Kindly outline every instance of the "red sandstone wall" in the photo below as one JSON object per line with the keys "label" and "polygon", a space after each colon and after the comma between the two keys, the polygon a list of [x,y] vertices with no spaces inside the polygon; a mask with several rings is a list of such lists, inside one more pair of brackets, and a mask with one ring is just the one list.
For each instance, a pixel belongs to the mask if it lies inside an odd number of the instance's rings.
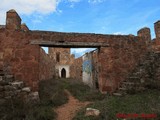
{"label": "red sandstone wall", "polygon": [[[72,33],[66,34],[68,33],[53,32],[33,31],[32,34],[32,39],[36,40],[40,40],[48,41],[46,40],[52,41],[56,41],[56,42],[60,41],[71,42],[91,42],[108,43],[109,47],[101,47],[98,56],[98,62],[99,74],[98,72],[99,86],[101,91],[114,91],[119,85],[120,81],[123,81],[128,75],[136,66],[137,64],[143,57],[148,50],[149,41],[148,43],[149,38],[148,31],[143,30],[145,31],[140,31],[141,37],[134,36],[128,35],[109,35],[89,34]],[[146,38],[145,34],[146,35],[148,36]]]}
{"label": "red sandstone wall", "polygon": [[71,64],[70,72],[71,78],[74,78],[76,80],[82,80],[82,57],[81,57],[74,59],[72,66]]}
{"label": "red sandstone wall", "polygon": [[41,47],[40,52],[40,59],[39,68],[40,66],[39,79],[41,80],[45,80],[55,77],[54,74],[55,76],[55,62],[53,58],[52,60],[50,55],[49,57],[49,55],[45,53],[45,52]]}
{"label": "red sandstone wall", "polygon": [[[101,91],[106,90],[111,91],[115,89],[118,85],[119,81],[122,81],[135,66],[138,61],[141,57],[146,52],[146,42],[138,37],[128,36],[117,36],[113,37],[112,35],[110,39],[107,39],[110,36],[106,36],[106,41],[106,42],[110,44],[111,47],[101,48],[98,56],[99,58],[98,63],[99,61],[99,83]],[[4,57],[5,64],[4,64],[6,71],[11,72],[15,74],[16,79],[18,79],[26,81],[26,83],[34,88],[36,85],[39,79],[39,71],[40,47],[36,45],[31,45],[29,44],[29,40],[36,39],[34,32],[14,31],[10,31],[2,29],[1,32],[1,43],[3,47],[1,49],[2,52]],[[38,34],[36,38],[42,38],[42,35]],[[102,40],[100,36],[99,40]],[[102,39],[103,42],[105,40],[103,39]],[[46,34],[45,31],[44,34]],[[77,40],[76,37],[75,40]]]}
{"label": "red sandstone wall", "polygon": [[[125,39],[117,38],[117,40],[110,40],[111,47],[105,48],[100,48],[99,57],[99,78],[101,78],[99,82],[101,90],[104,91],[114,91],[119,85],[120,81],[123,81],[128,75],[135,67],[142,58],[143,60],[143,58],[145,54],[148,50],[148,48],[145,40],[140,38],[141,37],[135,37],[129,36],[131,37],[126,37]],[[104,80],[105,79],[107,80]]]}
{"label": "red sandstone wall", "polygon": [[1,59],[0,63],[1,69],[3,69],[6,73],[11,74],[13,74],[16,80],[23,80],[26,84],[30,86],[35,90],[37,89],[37,83],[39,79],[39,57],[40,53],[39,52],[40,47],[36,45],[31,45],[29,44],[30,36],[30,32],[25,32],[17,30],[12,31],[5,29],[0,29],[0,49]]}
{"label": "red sandstone wall", "polygon": [[[99,81],[100,91],[111,91],[115,90],[118,86],[120,81],[124,80],[127,76],[137,64],[140,59],[141,61],[143,57],[148,50],[148,38],[150,38],[149,31],[144,30],[139,32],[140,37],[128,36],[116,35],[118,36],[112,35],[88,34],[72,33],[49,32],[43,31],[20,31],[20,19],[18,15],[15,11],[10,11],[7,16],[7,29],[0,29],[0,69],[4,69],[7,72],[13,74],[17,80],[22,80],[24,81],[33,88],[36,89],[38,80],[40,80],[39,75],[41,62],[40,61],[40,47],[37,45],[30,45],[29,41],[36,40],[40,41],[41,40],[47,41],[66,42],[89,42],[108,43],[110,47],[101,47],[98,55]],[[155,25],[158,25],[156,32],[157,37],[159,41],[159,22]],[[42,62],[46,58],[41,58]],[[43,71],[46,69],[43,66],[42,67]],[[157,40],[157,45],[159,43]],[[45,74],[47,76],[51,76],[49,75]],[[146,41],[147,38],[147,43]]]}
{"label": "red sandstone wall", "polygon": [[92,51],[92,59],[93,57],[92,61],[93,67],[92,65],[93,69],[92,73],[93,72],[92,76],[93,75],[92,79],[93,77],[93,87],[97,89],[99,88],[98,79],[99,68],[98,65],[98,49],[94,51]]}

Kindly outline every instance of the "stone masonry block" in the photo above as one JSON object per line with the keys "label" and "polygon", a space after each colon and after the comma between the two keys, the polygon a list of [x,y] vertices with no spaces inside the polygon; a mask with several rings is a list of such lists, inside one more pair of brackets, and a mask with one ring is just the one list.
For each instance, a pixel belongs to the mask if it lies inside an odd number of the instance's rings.
{"label": "stone masonry block", "polygon": [[21,89],[23,90],[21,91],[26,92],[30,92],[31,91],[30,87],[26,87]]}
{"label": "stone masonry block", "polygon": [[23,81],[14,81],[16,82],[12,82],[11,85],[16,88],[18,89],[23,88],[24,84]]}

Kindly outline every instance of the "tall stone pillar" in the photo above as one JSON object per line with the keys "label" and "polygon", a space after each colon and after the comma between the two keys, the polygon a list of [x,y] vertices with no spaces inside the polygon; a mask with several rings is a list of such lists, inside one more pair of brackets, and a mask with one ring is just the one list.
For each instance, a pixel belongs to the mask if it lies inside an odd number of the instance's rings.
{"label": "tall stone pillar", "polygon": [[7,13],[6,18],[6,29],[13,30],[21,29],[21,19],[15,10],[11,9],[13,10],[9,10]]}
{"label": "tall stone pillar", "polygon": [[98,54],[99,73],[97,74],[99,75],[98,80],[99,84],[99,88],[102,93],[109,93],[113,92],[113,90],[115,83],[114,85],[114,80],[112,75],[114,71],[113,70],[112,52],[112,48],[110,47],[101,47]]}
{"label": "tall stone pillar", "polygon": [[160,20],[156,22],[155,21],[154,26],[156,36],[156,40],[160,41]]}
{"label": "tall stone pillar", "polygon": [[141,29],[137,32],[137,35],[140,37],[144,37],[144,38],[146,42],[150,42],[151,40],[151,38],[150,29],[146,27],[145,27]]}

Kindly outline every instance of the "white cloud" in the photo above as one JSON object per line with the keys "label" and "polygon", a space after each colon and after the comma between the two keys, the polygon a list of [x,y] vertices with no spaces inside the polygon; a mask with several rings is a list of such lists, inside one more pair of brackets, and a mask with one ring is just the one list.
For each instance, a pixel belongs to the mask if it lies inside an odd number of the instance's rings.
{"label": "white cloud", "polygon": [[89,3],[94,3],[92,4],[101,3],[105,1],[106,0],[88,0]]}
{"label": "white cloud", "polygon": [[112,34],[116,35],[123,35],[125,33],[119,32],[116,32]]}
{"label": "white cloud", "polygon": [[73,50],[75,53],[82,53],[88,50],[88,48],[77,48]]}
{"label": "white cloud", "polygon": [[70,3],[69,7],[72,8],[74,8],[76,2],[77,3],[81,1],[82,0],[66,0],[66,2]]}
{"label": "white cloud", "polygon": [[56,10],[56,8],[59,2],[59,0],[1,0],[0,9],[0,24],[4,24],[5,20],[6,11],[10,10],[11,9],[15,9],[18,13],[26,15],[29,15],[35,13],[44,14],[48,14],[52,12],[55,12]]}
{"label": "white cloud", "polygon": [[95,50],[95,48],[71,48],[71,54],[75,54],[75,56],[76,58],[81,56],[88,52]]}
{"label": "white cloud", "polygon": [[80,2],[82,0],[68,0],[68,2]]}

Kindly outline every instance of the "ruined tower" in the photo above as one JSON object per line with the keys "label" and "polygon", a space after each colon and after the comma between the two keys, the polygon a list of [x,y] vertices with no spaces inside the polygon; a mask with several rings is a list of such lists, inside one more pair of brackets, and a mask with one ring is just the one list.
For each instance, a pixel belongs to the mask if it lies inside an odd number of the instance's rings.
{"label": "ruined tower", "polygon": [[154,27],[156,36],[156,40],[160,41],[160,21],[158,21],[154,23]]}
{"label": "ruined tower", "polygon": [[12,9],[7,12],[6,23],[6,28],[11,30],[20,29],[21,29],[21,18],[20,17],[14,9]]}
{"label": "ruined tower", "polygon": [[71,77],[70,72],[71,74],[71,68],[70,70],[72,63],[73,65],[74,59],[74,55],[71,55],[70,52],[70,48],[49,48],[49,54],[52,58],[55,62],[56,60],[56,67],[55,65],[56,72],[56,76],[62,78],[69,78]]}

